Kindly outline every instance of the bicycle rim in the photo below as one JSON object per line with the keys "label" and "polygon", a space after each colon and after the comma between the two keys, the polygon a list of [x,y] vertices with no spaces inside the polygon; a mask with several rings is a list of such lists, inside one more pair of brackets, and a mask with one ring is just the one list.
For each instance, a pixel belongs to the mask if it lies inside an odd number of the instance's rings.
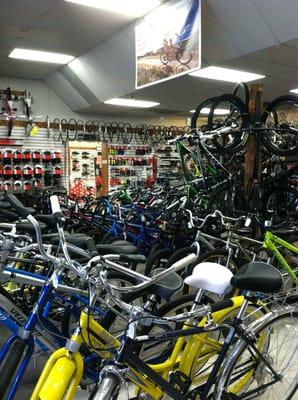
{"label": "bicycle rim", "polygon": [[[274,379],[270,370],[266,364],[255,351],[243,342],[234,358],[232,367],[229,370],[228,376],[224,385],[226,397],[232,394],[241,395],[241,399],[275,400],[295,399],[295,385],[297,385],[298,371],[297,367],[298,363],[298,349],[297,345],[298,331],[297,320],[298,314],[295,312],[278,316],[272,320],[262,325],[256,332],[257,342],[256,346],[263,356],[270,364],[274,369],[277,374],[281,375],[281,380],[274,383]],[[259,392],[255,392],[258,387]]]}

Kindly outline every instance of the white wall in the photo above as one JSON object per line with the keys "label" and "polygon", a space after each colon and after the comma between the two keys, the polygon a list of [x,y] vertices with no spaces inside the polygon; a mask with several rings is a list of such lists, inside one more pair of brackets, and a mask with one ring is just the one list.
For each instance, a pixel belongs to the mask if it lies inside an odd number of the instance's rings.
{"label": "white wall", "polygon": [[[135,118],[129,117],[125,118],[123,114],[120,117],[108,115],[101,115],[81,114],[73,112],[53,90],[42,80],[32,80],[7,77],[0,77],[0,89],[5,89],[10,86],[11,90],[21,91],[26,89],[29,90],[34,100],[32,106],[32,113],[35,115],[41,115],[45,117],[48,115],[51,121],[55,118],[64,118],[68,119],[72,117],[78,119],[87,120],[94,119],[110,121],[112,120],[130,122],[133,124],[146,123],[144,124],[175,125],[184,126],[186,122],[185,118],[172,116],[167,116],[160,118],[159,116],[147,118]],[[23,113],[21,103],[17,112]]]}

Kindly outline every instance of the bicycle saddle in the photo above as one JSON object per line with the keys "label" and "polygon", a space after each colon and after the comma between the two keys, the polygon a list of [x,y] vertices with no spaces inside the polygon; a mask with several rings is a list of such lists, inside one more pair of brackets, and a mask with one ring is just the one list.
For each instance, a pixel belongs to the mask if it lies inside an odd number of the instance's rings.
{"label": "bicycle saddle", "polygon": [[250,262],[239,269],[239,271],[232,277],[231,282],[234,287],[244,290],[256,291],[266,293],[274,292],[280,290],[283,284],[283,279],[280,271],[271,265],[263,262]]}
{"label": "bicycle saddle", "polygon": [[40,221],[44,223],[50,228],[54,228],[56,227],[56,223],[55,218],[51,215],[38,214],[34,217],[39,221]]}
{"label": "bicycle saddle", "polygon": [[212,262],[204,262],[195,266],[191,275],[185,278],[184,282],[190,286],[197,289],[201,289],[220,295],[224,294],[224,293],[229,286],[233,275],[231,271],[227,268],[219,264]]}
{"label": "bicycle saddle", "polygon": [[0,209],[1,222],[13,222],[18,220],[19,216],[15,213],[12,211],[5,209]]}
{"label": "bicycle saddle", "polygon": [[[29,222],[25,221],[19,221],[21,222],[16,222],[16,229],[18,233],[29,233],[33,235],[35,234],[35,229],[33,225]],[[41,232],[43,232],[47,230],[47,225],[42,222],[38,222]]]}
{"label": "bicycle saddle", "polygon": [[109,244],[100,244],[96,245],[97,250],[100,255],[107,254],[134,254],[138,253],[138,247],[129,242],[122,240],[118,240],[120,241],[114,241],[113,243]]}

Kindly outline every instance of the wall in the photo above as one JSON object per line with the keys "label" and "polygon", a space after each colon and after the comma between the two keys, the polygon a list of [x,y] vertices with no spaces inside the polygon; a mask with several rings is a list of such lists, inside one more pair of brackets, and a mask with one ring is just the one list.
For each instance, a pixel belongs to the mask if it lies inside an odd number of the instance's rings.
{"label": "wall", "polygon": [[[108,115],[101,115],[77,113],[73,112],[53,90],[47,85],[45,81],[39,80],[33,80],[5,77],[0,77],[0,89],[5,89],[9,87],[13,90],[29,90],[34,99],[32,106],[32,111],[34,115],[41,115],[45,117],[48,115],[51,121],[55,118],[66,118],[68,119],[72,117],[78,119],[87,120],[94,119],[110,121],[112,120],[129,122],[133,124],[137,124],[144,123],[151,124],[184,126],[187,123],[184,117],[168,116],[160,118],[160,116],[145,118],[138,118],[128,117],[126,119],[123,113],[120,117]],[[22,113],[21,106],[18,112]]]}

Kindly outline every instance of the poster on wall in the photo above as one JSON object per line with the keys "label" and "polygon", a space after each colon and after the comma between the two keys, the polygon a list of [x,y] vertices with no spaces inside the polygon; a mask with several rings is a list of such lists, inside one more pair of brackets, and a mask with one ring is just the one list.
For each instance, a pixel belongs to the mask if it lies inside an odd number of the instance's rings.
{"label": "poster on wall", "polygon": [[145,16],[135,29],[136,53],[136,89],[140,88],[158,83],[162,81],[174,78],[200,68],[201,60],[201,0],[174,0],[162,5]]}

